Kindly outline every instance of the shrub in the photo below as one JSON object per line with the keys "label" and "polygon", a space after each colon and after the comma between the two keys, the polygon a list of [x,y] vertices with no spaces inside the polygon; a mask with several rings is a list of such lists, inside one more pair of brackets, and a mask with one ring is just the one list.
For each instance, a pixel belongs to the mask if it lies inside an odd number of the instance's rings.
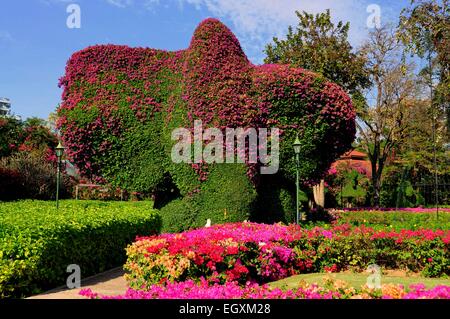
{"label": "shrub", "polygon": [[23,139],[23,130],[21,121],[14,118],[4,117],[0,117],[0,158],[8,156],[12,153],[17,150]]}
{"label": "shrub", "polygon": [[95,274],[120,265],[125,261],[125,247],[134,240],[137,235],[150,235],[158,232],[161,225],[159,214],[151,208],[151,202],[122,202],[62,201],[59,210],[56,210],[54,202],[32,201],[23,201],[19,202],[0,203],[0,297],[18,297],[33,294],[65,283],[67,265],[76,264],[80,266],[83,277]]}
{"label": "shrub", "polygon": [[17,198],[18,194],[18,190],[21,188],[21,184],[20,175],[18,171],[11,169],[0,167],[0,200],[9,200]]}
{"label": "shrub", "polygon": [[441,210],[438,219],[434,209],[428,210],[422,210],[419,208],[415,213],[413,208],[409,211],[344,211],[334,210],[330,213],[336,217],[339,224],[346,224],[348,223],[354,226],[361,226],[363,225],[382,230],[385,229],[397,230],[408,229],[412,230],[421,228],[450,230],[450,211]]}
{"label": "shrub", "polygon": [[[340,87],[328,81],[319,74],[285,65],[271,65],[255,66],[250,63],[233,33],[216,19],[207,19],[201,23],[195,31],[188,49],[175,52],[110,45],[93,46],[73,54],[67,64],[65,74],[59,83],[64,89],[62,102],[58,110],[58,125],[70,157],[86,177],[104,181],[129,192],[159,193],[169,178],[180,193],[180,199],[162,211],[175,225],[167,225],[168,229],[177,229],[205,223],[207,218],[216,221],[241,221],[247,218],[255,206],[258,175],[255,165],[235,165],[219,164],[209,165],[180,163],[176,164],[171,161],[171,149],[175,142],[171,138],[172,129],[181,127],[192,128],[195,120],[202,120],[203,128],[216,127],[222,129],[226,127],[279,128],[283,131],[280,144],[280,176],[293,183],[295,175],[295,165],[292,154],[292,143],[298,133],[302,143],[300,173],[303,181],[320,177],[337,157],[349,149],[355,134],[355,111],[350,98]],[[285,207],[290,207],[292,198],[283,192],[282,196]],[[175,216],[184,214],[190,218],[187,223]],[[198,212],[187,211],[194,200]]]}
{"label": "shrub", "polygon": [[[0,166],[2,174],[6,174],[5,178],[0,178],[0,188],[7,189],[7,192],[0,192],[0,200],[31,199],[51,199],[55,198],[56,182],[56,169],[53,163],[47,161],[41,152],[37,151],[33,152],[18,152],[10,156],[0,160]],[[66,198],[71,196],[72,189],[74,185],[74,181],[70,177],[65,174],[61,174],[60,194],[60,198]]]}
{"label": "shrub", "polygon": [[449,253],[450,231],[436,230],[438,231],[424,230],[393,232],[378,231],[364,227],[351,229],[349,225],[340,225],[328,230],[321,228],[303,229],[295,225],[288,226],[247,223],[230,223],[177,234],[165,234],[158,236],[141,238],[127,248],[128,259],[125,268],[130,273],[126,275],[132,289],[142,289],[165,282],[180,282],[188,280],[197,280],[202,277],[213,283],[222,283],[233,281],[243,284],[248,281],[263,283],[283,278],[299,273],[346,270],[344,269],[366,270],[368,265],[375,263],[386,268],[407,269],[414,271],[421,271],[428,276],[450,275],[450,258]]}
{"label": "shrub", "polygon": [[107,185],[99,185],[91,184],[88,186],[78,186],[78,194],[74,188],[73,194],[72,194],[74,198],[82,200],[110,200],[114,201],[123,200],[130,200],[130,194],[117,188],[111,187]]}
{"label": "shrub", "polygon": [[24,151],[28,152],[33,151],[45,151],[50,150],[49,152],[54,155],[52,151],[57,144],[57,136],[49,130],[45,125],[45,121],[37,118],[30,118],[24,121],[19,120],[11,117],[0,117],[0,158],[7,157],[19,151]]}
{"label": "shrub", "polygon": [[[292,223],[296,221],[295,192],[295,184],[285,179],[280,179],[279,176],[265,175],[261,177],[261,181],[257,189],[258,198],[250,220],[262,223],[272,223],[281,221],[286,224]],[[300,199],[302,201],[300,209],[303,210],[302,204],[307,199],[306,194],[300,191],[301,194]]]}

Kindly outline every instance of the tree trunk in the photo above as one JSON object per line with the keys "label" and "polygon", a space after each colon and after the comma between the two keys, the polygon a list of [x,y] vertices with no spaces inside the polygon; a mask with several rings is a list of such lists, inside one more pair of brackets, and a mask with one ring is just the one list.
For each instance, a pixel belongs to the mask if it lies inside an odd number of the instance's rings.
{"label": "tree trunk", "polygon": [[373,203],[375,207],[379,207],[380,203],[380,187],[381,189],[380,179],[378,175],[378,172],[372,172],[372,178],[373,196]]}
{"label": "tree trunk", "polygon": [[372,171],[371,182],[372,180],[373,196],[373,206],[378,207],[380,203],[380,173],[379,168],[377,165],[380,155],[380,149],[379,136],[380,135],[376,134],[373,152],[370,157],[371,167]]}
{"label": "tree trunk", "polygon": [[313,190],[314,200],[317,206],[324,208],[325,201],[324,186],[324,180],[322,179],[319,184],[313,186]]}

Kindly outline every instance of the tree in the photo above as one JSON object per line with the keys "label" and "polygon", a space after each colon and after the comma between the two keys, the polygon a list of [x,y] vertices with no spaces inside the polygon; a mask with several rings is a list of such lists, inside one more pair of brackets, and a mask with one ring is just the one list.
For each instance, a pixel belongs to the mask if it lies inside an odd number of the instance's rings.
{"label": "tree", "polygon": [[407,50],[421,58],[426,58],[428,66],[422,70],[422,74],[427,78],[430,98],[430,112],[433,120],[432,125],[433,156],[435,181],[435,198],[436,210],[438,203],[438,197],[437,142],[439,138],[437,128],[437,120],[440,112],[447,112],[447,137],[449,136],[450,130],[450,50],[449,42],[450,38],[450,8],[448,4],[449,0],[411,0],[411,5],[403,10],[400,17],[399,30],[399,36],[405,45]]}
{"label": "tree", "polygon": [[[450,193],[445,188],[445,182],[450,176],[450,152],[446,151],[444,138],[446,129],[445,117],[441,111],[435,120],[430,109],[430,103],[429,99],[418,99],[414,102],[409,115],[409,128],[407,133],[408,137],[407,142],[400,146],[395,161],[390,169],[393,172],[397,171],[397,176],[402,176],[401,183],[406,182],[416,187],[415,193],[428,204],[436,202],[445,203]],[[430,192],[432,184],[435,188]],[[435,182],[437,177],[438,183]]]}
{"label": "tree", "polygon": [[23,141],[23,126],[22,122],[15,118],[9,117],[0,117],[0,158],[8,156],[12,153],[17,150],[19,146]]}
{"label": "tree", "polygon": [[403,9],[400,17],[399,30],[400,37],[409,52],[418,56],[429,60],[428,66],[423,71],[429,78],[430,93],[433,97],[434,107],[443,109],[447,114],[447,131],[450,132],[450,49],[449,40],[450,42],[450,8],[448,0],[411,0],[410,7]]}
{"label": "tree", "polygon": [[331,21],[330,10],[315,15],[305,12],[301,13],[296,11],[299,22],[295,32],[290,25],[285,41],[274,37],[273,44],[268,44],[265,49],[266,57],[264,63],[271,63],[290,64],[294,66],[308,69],[320,73],[332,81],[342,86],[348,92],[353,95],[354,99],[360,100],[361,90],[369,86],[368,70],[365,67],[365,61],[363,56],[352,51],[352,47],[348,40],[348,32],[350,24],[339,21],[336,25]]}
{"label": "tree", "polygon": [[[400,145],[396,162],[400,164],[404,168],[410,169],[413,176],[431,175],[435,171],[433,155],[434,149],[434,144],[436,145],[437,159],[437,171],[438,175],[450,174],[450,154],[446,154],[444,134],[445,130],[445,118],[442,113],[438,117],[436,123],[434,123],[429,107],[430,103],[429,99],[417,99],[411,103],[411,107],[407,121],[409,125],[406,133],[408,137],[404,144]],[[438,138],[435,144],[433,140],[433,126],[435,126]]]}
{"label": "tree", "polygon": [[53,154],[53,150],[56,146],[58,142],[57,136],[51,132],[48,128],[44,126],[45,121],[41,119],[33,117],[22,121],[12,117],[0,117],[0,158],[9,156],[18,151],[30,152],[35,151],[48,151],[49,154]]}
{"label": "tree", "polygon": [[[358,125],[362,146],[365,150],[371,163],[372,173],[371,183],[373,194],[373,204],[379,205],[382,174],[387,162],[392,158],[392,154],[407,137],[408,113],[417,88],[414,77],[412,65],[408,65],[401,59],[402,48],[391,28],[385,26],[376,29],[369,34],[369,38],[362,48],[361,53],[365,55],[370,72],[370,76],[373,86],[368,93],[368,104],[358,112],[359,118]],[[369,98],[373,94],[375,98]]]}
{"label": "tree", "polygon": [[[361,92],[370,85],[368,69],[364,66],[366,62],[364,56],[354,51],[348,40],[349,22],[345,23],[340,21],[335,25],[331,20],[330,10],[315,15],[305,12],[301,13],[296,11],[299,22],[295,31],[291,25],[284,41],[274,37],[273,44],[268,44],[265,50],[266,56],[265,63],[273,63],[288,64],[293,66],[311,70],[320,74],[344,88],[351,95],[353,104],[356,108],[360,108],[364,100]],[[322,208],[324,204],[324,185],[323,180],[312,188],[316,204]]]}
{"label": "tree", "polygon": [[367,185],[369,181],[366,170],[361,166],[352,164],[351,162],[344,161],[337,164],[337,165],[330,169],[326,178],[326,182],[328,185],[328,190],[339,206],[344,207],[344,202],[347,207],[364,205],[367,191]]}

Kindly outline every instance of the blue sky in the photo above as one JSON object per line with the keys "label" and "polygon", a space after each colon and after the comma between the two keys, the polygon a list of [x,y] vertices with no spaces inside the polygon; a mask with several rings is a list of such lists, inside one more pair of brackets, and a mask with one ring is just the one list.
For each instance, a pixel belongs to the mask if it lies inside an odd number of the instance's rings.
{"label": "blue sky", "polygon": [[[11,98],[13,112],[25,118],[33,116],[45,118],[56,109],[61,97],[61,90],[57,86],[58,80],[64,73],[65,63],[73,53],[90,45],[110,43],[170,50],[186,49],[195,28],[202,19],[209,17],[219,18],[235,32],[251,61],[255,63],[262,63],[264,46],[275,36],[283,36],[288,26],[296,23],[295,10],[305,10],[311,12],[320,12],[330,7],[333,17],[337,20],[351,21],[350,41],[355,47],[363,42],[368,32],[366,22],[369,15],[366,10],[368,5],[377,4],[381,9],[381,21],[396,23],[401,8],[408,5],[408,0],[393,1],[357,0],[307,0],[119,0],[2,0],[0,4],[0,97]],[[69,15],[66,11],[67,6],[74,3],[79,4],[81,11],[81,29],[69,29],[65,23]]]}

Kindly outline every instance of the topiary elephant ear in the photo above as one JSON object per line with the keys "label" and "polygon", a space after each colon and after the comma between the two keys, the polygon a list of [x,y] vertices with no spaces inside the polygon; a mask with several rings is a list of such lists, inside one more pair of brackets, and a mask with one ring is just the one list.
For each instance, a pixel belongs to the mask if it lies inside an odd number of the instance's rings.
{"label": "topiary elephant ear", "polygon": [[263,65],[255,67],[253,75],[255,95],[259,96],[261,104],[268,105],[268,113],[266,119],[267,126],[275,126],[283,130],[280,148],[280,173],[292,180],[295,174],[295,166],[292,145],[297,136],[301,144],[300,157],[300,179],[313,183],[319,181],[327,171],[332,162],[350,147],[354,139],[356,131],[355,122],[355,111],[350,98],[339,86],[328,81],[323,77],[310,71],[285,65]]}
{"label": "topiary elephant ear", "polygon": [[189,115],[193,118],[202,120],[204,126],[223,127],[239,127],[252,126],[254,119],[251,115],[251,110],[255,109],[254,103],[248,96],[252,83],[252,65],[247,58],[234,34],[223,24],[215,19],[207,19],[200,24],[195,31],[190,44],[184,55],[183,79],[185,86],[185,93]]}
{"label": "topiary elephant ear", "polygon": [[[166,230],[176,231],[204,225],[208,218],[213,223],[244,220],[250,217],[263,221],[291,220],[294,195],[294,164],[291,144],[297,135],[302,143],[300,173],[303,181],[314,181],[319,179],[337,157],[349,149],[355,134],[355,112],[349,97],[341,88],[313,72],[284,65],[269,65],[255,66],[248,60],[234,34],[217,19],[206,19],[196,29],[188,49],[175,52],[110,45],[93,46],[75,53],[67,63],[66,73],[59,83],[64,87],[62,102],[58,110],[58,126],[70,157],[86,177],[131,191],[156,194],[171,193],[162,201],[157,201],[157,206],[161,208]],[[175,128],[192,128],[194,120],[201,120],[204,127],[281,128],[280,169],[278,174],[259,176],[256,165],[234,164],[174,163],[171,159],[171,150],[174,144],[171,134]]]}

